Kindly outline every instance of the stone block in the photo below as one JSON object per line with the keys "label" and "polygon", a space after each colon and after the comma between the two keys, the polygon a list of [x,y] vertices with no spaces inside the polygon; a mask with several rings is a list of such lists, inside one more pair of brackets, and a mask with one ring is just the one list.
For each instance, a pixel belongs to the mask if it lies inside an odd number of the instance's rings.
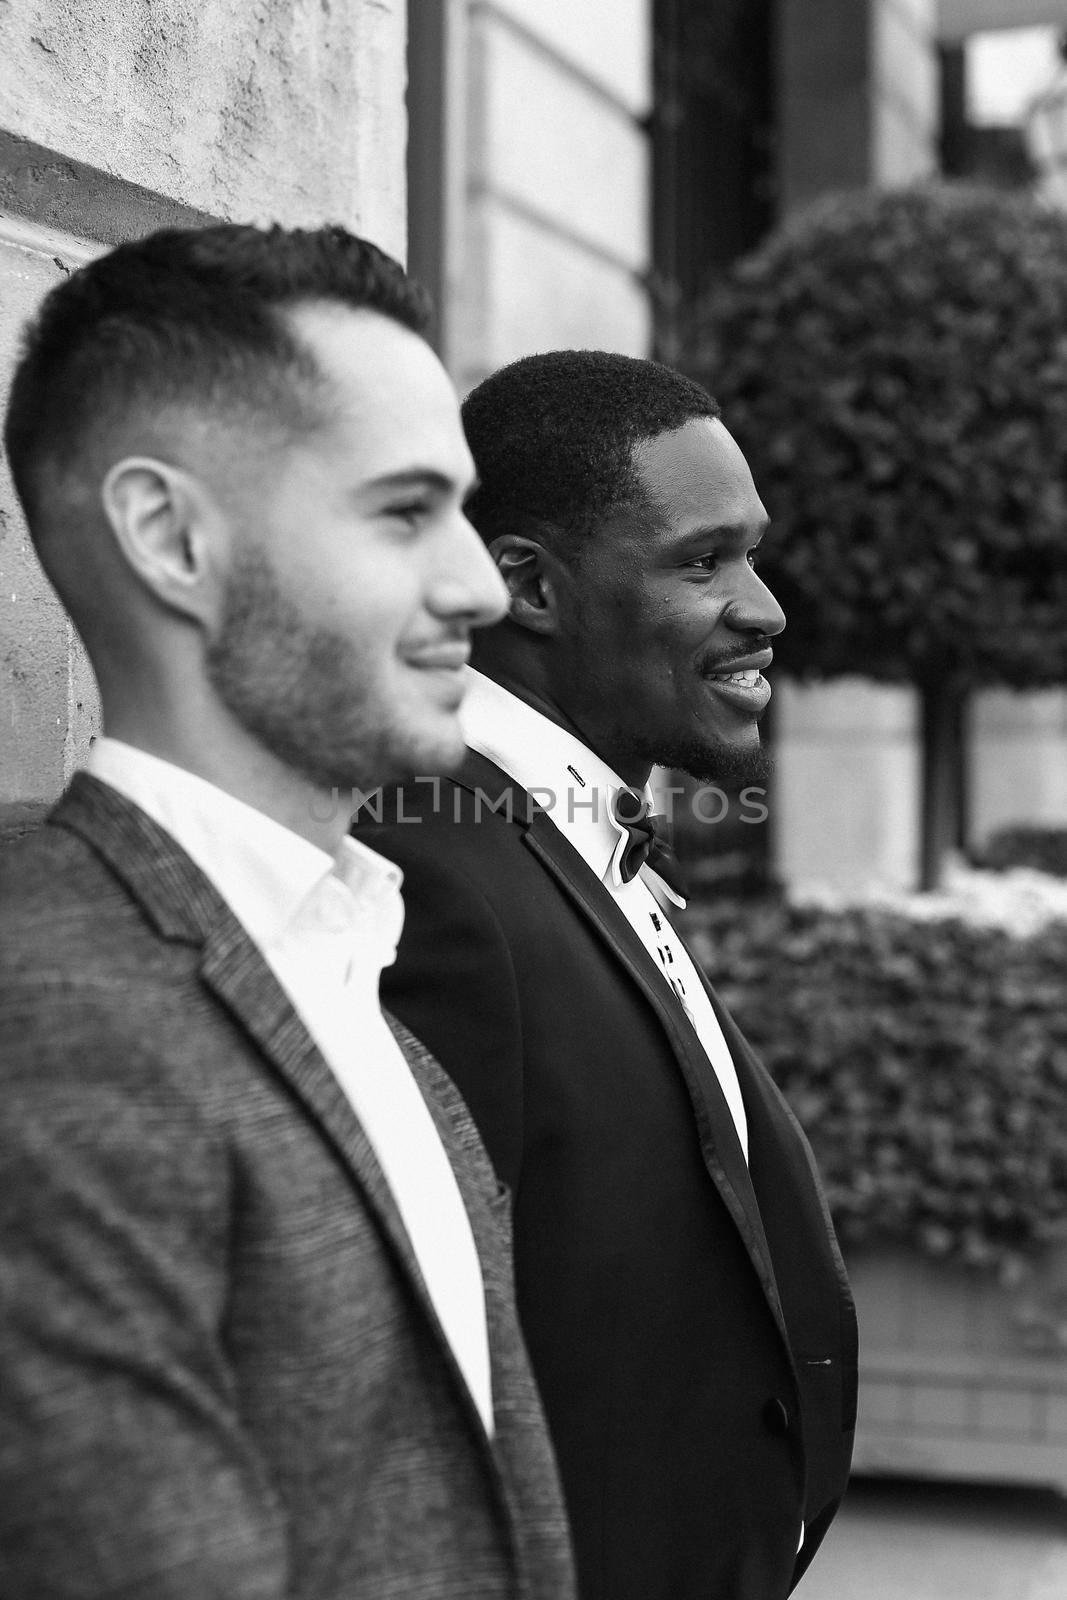
{"label": "stone block", "polygon": [[563,231],[588,242],[625,266],[642,271],[648,263],[648,141],[631,115],[606,101],[519,35],[489,17],[478,30],[472,62],[471,96],[475,119],[470,138],[471,179],[545,218]]}
{"label": "stone block", "polygon": [[463,363],[456,375],[461,391],[467,390],[489,372],[522,355],[559,348],[603,348],[640,356],[648,355],[651,337],[651,310],[645,287],[631,274],[487,196],[472,208],[467,257],[472,266],[468,279],[462,339]]}
{"label": "stone block", "polygon": [[939,81],[931,15],[925,18],[912,6],[905,6],[901,0],[883,0],[872,12],[871,72],[873,93],[879,100],[889,100],[905,114],[930,142],[932,154],[939,113]]}
{"label": "stone block", "polygon": [[916,122],[907,109],[894,102],[884,100],[874,107],[871,151],[872,173],[879,184],[886,187],[905,186],[931,175],[937,166],[933,131]]}
{"label": "stone block", "polygon": [[547,48],[602,85],[638,116],[648,110],[651,97],[651,0],[526,0],[498,0],[483,10],[512,20],[542,41]]}
{"label": "stone block", "polygon": [[831,684],[801,685],[776,675],[776,773],[771,807],[777,872],[791,886],[824,885],[858,893],[873,887],[914,888],[918,867],[919,813],[919,757],[916,702],[912,691],[848,678]]}
{"label": "stone block", "polygon": [[0,127],[112,175],[217,216],[297,225],[337,220],[368,234],[398,255],[404,249],[404,0],[256,0],[236,7],[223,0],[149,0],[121,8],[105,0],[26,0],[18,7],[4,9],[5,69],[0,80]]}
{"label": "stone block", "polygon": [[[0,462],[0,806],[21,816],[26,806],[56,799],[70,772],[82,757],[99,720],[98,701],[90,668],[66,613],[39,566],[4,462]],[[0,369],[5,393],[21,330],[44,293],[64,277],[63,268],[47,253],[0,243]]]}
{"label": "stone block", "polygon": [[975,695],[971,716],[971,800],[973,841],[980,847],[996,829],[1017,824],[1067,828],[1067,690],[1056,689],[1020,694],[1005,690],[986,690]]}

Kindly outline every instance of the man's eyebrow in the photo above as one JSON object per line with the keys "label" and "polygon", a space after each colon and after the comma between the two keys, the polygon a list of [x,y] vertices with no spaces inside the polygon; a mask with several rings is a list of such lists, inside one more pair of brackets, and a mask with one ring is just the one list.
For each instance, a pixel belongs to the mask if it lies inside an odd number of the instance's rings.
{"label": "man's eyebrow", "polygon": [[731,538],[752,538],[754,542],[760,542],[771,527],[770,518],[755,526],[745,523],[708,524],[688,530],[680,536],[679,543],[687,545],[707,540]]}
{"label": "man's eyebrow", "polygon": [[452,477],[436,468],[412,467],[384,474],[367,482],[366,489],[372,491],[397,491],[417,489],[429,489],[444,494],[454,493],[457,486],[461,487],[465,496],[472,491],[465,482]]}

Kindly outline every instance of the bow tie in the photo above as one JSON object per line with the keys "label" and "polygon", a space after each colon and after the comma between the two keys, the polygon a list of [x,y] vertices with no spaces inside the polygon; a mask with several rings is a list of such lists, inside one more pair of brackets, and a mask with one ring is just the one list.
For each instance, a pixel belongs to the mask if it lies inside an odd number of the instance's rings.
{"label": "bow tie", "polygon": [[619,860],[619,869],[623,882],[630,882],[646,863],[676,894],[684,899],[686,893],[670,838],[670,824],[665,816],[647,814],[644,796],[636,791],[624,788],[618,791],[612,801],[612,817],[628,836]]}

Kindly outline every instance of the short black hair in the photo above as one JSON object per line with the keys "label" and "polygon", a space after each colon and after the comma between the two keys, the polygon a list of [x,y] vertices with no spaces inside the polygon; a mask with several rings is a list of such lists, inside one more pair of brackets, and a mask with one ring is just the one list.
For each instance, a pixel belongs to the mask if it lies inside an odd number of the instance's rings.
{"label": "short black hair", "polygon": [[311,397],[320,375],[283,314],[297,305],[322,301],[376,311],[421,335],[430,315],[428,298],[400,265],[377,247],[336,225],[313,230],[221,224],[197,229],[167,229],[121,245],[79,269],[49,293],[25,333],[6,411],[4,442],[15,485],[34,537],[51,498],[76,473],[90,439],[123,417],[152,414],[167,406],[187,406],[209,415],[258,414],[303,431],[313,423]]}
{"label": "short black hair", "polygon": [[606,516],[632,506],[648,510],[632,459],[635,446],[697,418],[718,418],[719,405],[701,385],[659,362],[594,350],[565,350],[526,356],[492,374],[471,392],[462,406],[463,423],[480,482],[464,509],[486,543],[502,532],[556,533],[577,541],[587,537]]}

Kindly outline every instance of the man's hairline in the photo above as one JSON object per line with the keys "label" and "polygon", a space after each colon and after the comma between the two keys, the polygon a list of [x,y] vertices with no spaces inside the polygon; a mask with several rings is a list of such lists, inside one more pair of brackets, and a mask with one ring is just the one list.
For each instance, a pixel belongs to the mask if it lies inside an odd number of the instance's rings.
{"label": "man's hairline", "polygon": [[644,529],[655,532],[662,529],[666,512],[651,489],[643,480],[637,458],[639,449],[660,439],[680,432],[694,422],[722,423],[721,414],[716,412],[694,411],[677,424],[641,434],[630,441],[627,448],[633,488],[627,496],[605,507],[575,543],[575,553],[579,558],[590,550],[611,527],[622,525],[632,532],[638,531],[634,524],[637,518],[642,518]]}
{"label": "man's hairline", "polygon": [[[209,423],[212,428],[235,434],[254,432],[269,452],[272,437],[296,445],[309,439],[326,424],[327,412],[315,403],[315,390],[326,397],[333,382],[300,320],[303,313],[324,310],[332,313],[369,314],[428,344],[424,335],[390,312],[374,305],[355,305],[341,297],[317,293],[268,302],[265,309],[290,345],[291,354],[280,359],[268,352],[259,352],[255,358],[280,375],[291,368],[292,355],[301,364],[292,386],[294,405],[290,415],[281,418],[265,399],[231,393],[220,402],[193,395],[164,402],[156,411],[156,417],[185,418],[193,425]],[[169,465],[179,465],[159,450],[126,448],[118,449],[93,484],[93,474],[87,473],[80,490],[76,484],[70,485],[72,494],[94,493],[105,476],[124,459],[137,455],[156,456]],[[116,435],[123,433],[135,410],[131,403],[113,423]],[[94,453],[91,427],[74,451],[83,450],[87,459]],[[39,471],[45,474],[54,469],[54,459],[44,458]]]}
{"label": "man's hairline", "polygon": [[[712,400],[714,411],[694,410],[677,423],[621,441],[626,452],[633,488],[627,496],[613,501],[596,513],[594,522],[583,526],[579,518],[580,533],[574,535],[562,524],[532,513],[517,512],[515,520],[527,529],[526,537],[550,550],[558,558],[582,558],[612,522],[643,515],[660,523],[664,513],[651,491],[641,479],[636,454],[640,447],[681,431],[693,422],[703,421],[725,425],[716,402]],[[508,530],[499,526],[487,534],[475,525],[480,537],[487,548],[500,537],[506,536]]]}

